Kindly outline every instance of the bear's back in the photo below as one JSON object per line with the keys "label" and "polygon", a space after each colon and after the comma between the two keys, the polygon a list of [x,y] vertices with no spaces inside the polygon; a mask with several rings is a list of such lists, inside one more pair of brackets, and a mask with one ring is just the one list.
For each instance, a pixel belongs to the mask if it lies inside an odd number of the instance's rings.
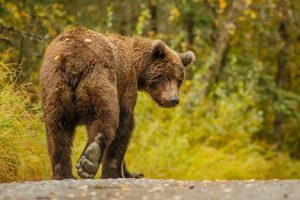
{"label": "bear's back", "polygon": [[74,28],[61,34],[55,39],[51,42],[46,51],[44,57],[42,64],[41,71],[41,81],[46,82],[51,77],[58,76],[62,76],[65,81],[69,82],[75,79],[79,81],[77,77],[81,77],[84,74],[88,73],[93,70],[97,69],[100,74],[103,69],[108,69],[113,74],[115,70],[115,62],[114,49],[111,43],[106,36],[83,28]]}
{"label": "bear's back", "polygon": [[82,28],[76,28],[69,31],[64,32],[55,39],[51,43],[48,47],[45,53],[43,62],[42,67],[51,68],[62,67],[65,71],[73,70],[73,73],[80,72],[86,68],[95,65],[99,64],[99,62],[103,64],[103,67],[109,68],[113,67],[114,58],[113,47],[108,39],[104,35]]}

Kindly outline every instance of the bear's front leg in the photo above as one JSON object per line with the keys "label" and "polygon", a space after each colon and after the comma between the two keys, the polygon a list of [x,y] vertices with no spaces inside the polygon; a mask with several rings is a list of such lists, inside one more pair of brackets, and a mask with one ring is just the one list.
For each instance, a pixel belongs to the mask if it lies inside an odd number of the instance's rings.
{"label": "bear's front leg", "polygon": [[120,107],[120,114],[119,125],[117,129],[115,138],[110,145],[106,151],[103,159],[102,178],[140,178],[144,175],[140,173],[134,174],[129,173],[127,169],[124,161],[124,157],[129,143],[134,126],[133,107],[129,108],[126,104]]}
{"label": "bear's front leg", "polygon": [[130,173],[127,168],[125,160],[124,159],[123,166],[123,171],[125,178],[132,178],[137,179],[142,178],[144,177],[143,173]]}

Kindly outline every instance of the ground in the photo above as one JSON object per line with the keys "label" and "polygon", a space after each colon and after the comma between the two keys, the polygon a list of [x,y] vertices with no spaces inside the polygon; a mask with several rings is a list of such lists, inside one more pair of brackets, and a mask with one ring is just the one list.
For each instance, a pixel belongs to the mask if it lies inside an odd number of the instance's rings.
{"label": "ground", "polygon": [[141,179],[137,180],[129,179],[108,179],[106,180],[76,180],[48,181],[0,184],[0,199],[36,199],[40,200],[53,199],[99,199],[122,200],[197,200],[229,200],[233,199],[240,200],[250,200],[254,199],[265,200],[296,200],[300,199],[300,181],[292,180],[281,180],[259,181],[252,180],[246,181],[189,181],[167,180],[159,180]]}

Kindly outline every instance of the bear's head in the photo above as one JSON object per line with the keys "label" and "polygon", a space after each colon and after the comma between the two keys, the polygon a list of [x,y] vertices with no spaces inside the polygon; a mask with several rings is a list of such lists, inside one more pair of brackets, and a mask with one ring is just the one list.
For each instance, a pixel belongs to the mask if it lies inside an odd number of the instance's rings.
{"label": "bear's head", "polygon": [[179,89],[184,81],[185,73],[185,68],[195,60],[195,56],[192,51],[188,51],[184,53],[178,53],[171,49],[166,44],[159,40],[156,40],[151,43],[150,57],[147,67],[143,74],[143,81],[142,86],[143,90],[150,94],[154,101],[160,105],[160,106],[169,108],[176,106],[179,102]]}

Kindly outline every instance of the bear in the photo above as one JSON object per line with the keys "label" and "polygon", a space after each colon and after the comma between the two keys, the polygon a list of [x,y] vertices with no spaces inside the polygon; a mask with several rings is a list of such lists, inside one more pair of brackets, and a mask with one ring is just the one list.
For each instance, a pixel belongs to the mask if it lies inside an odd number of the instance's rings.
{"label": "bear", "polygon": [[134,108],[136,103],[138,91],[143,91],[149,94],[159,106],[168,108],[176,106],[179,102],[179,89],[185,78],[185,68],[195,60],[194,52],[177,53],[162,41],[135,36],[123,36],[116,34],[103,34],[95,32],[84,27],[77,27],[62,33],[50,43],[45,52],[41,66],[40,75],[41,100],[46,136],[52,171],[52,178],[57,180],[75,178],[72,173],[71,150],[75,127],[79,125],[86,125],[88,136],[86,144],[76,166],[78,175],[85,179],[93,179],[98,170],[101,163],[102,171],[101,178],[143,178],[143,173],[129,173],[124,158],[134,127]]}

